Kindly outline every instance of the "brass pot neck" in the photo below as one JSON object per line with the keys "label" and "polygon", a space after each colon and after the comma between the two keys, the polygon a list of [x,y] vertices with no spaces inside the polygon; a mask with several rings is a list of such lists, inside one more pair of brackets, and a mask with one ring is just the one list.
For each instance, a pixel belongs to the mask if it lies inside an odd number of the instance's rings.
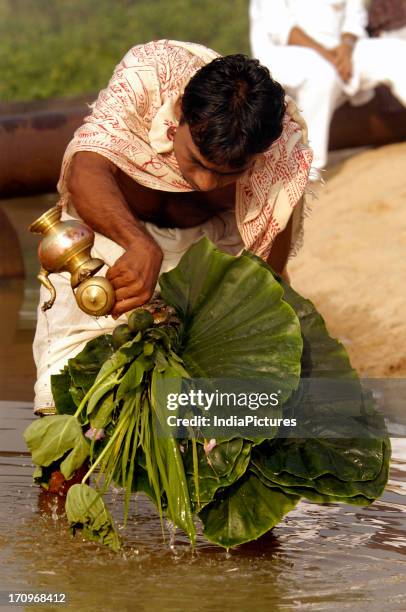
{"label": "brass pot neck", "polygon": [[61,218],[62,210],[60,206],[56,205],[42,215],[29,226],[29,230],[34,233],[43,234],[47,232],[52,228],[59,222]]}

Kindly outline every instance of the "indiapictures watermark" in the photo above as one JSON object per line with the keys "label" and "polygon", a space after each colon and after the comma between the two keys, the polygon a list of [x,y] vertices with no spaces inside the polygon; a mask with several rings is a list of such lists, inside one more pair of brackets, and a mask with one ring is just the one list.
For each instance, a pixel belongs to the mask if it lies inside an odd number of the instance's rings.
{"label": "indiapictures watermark", "polygon": [[[169,427],[180,428],[217,428],[221,429],[234,428],[260,428],[264,427],[268,428],[284,426],[285,427],[296,427],[296,419],[267,416],[260,417],[254,414],[244,413],[244,410],[255,411],[261,408],[273,408],[279,406],[281,390],[272,393],[242,392],[227,392],[217,389],[211,393],[200,389],[191,389],[186,392],[174,393],[168,393],[166,405],[168,411],[177,411],[181,408],[199,408],[204,414],[193,414],[187,417],[170,414],[166,417],[166,422]],[[230,408],[239,412],[224,416],[224,408],[227,412]]]}

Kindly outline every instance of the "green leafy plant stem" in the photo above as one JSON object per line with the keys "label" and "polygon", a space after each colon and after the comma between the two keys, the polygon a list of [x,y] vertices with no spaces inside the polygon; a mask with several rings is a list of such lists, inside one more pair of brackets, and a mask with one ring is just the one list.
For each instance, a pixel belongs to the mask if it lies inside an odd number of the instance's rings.
{"label": "green leafy plant stem", "polygon": [[85,484],[88,479],[93,472],[107,454],[118,437],[127,424],[127,420],[125,417],[121,422],[116,428],[109,441],[103,450],[91,466],[88,471],[83,478],[81,482]]}
{"label": "green leafy plant stem", "polygon": [[100,385],[103,382],[113,373],[118,370],[122,368],[122,363],[118,366],[113,368],[108,371],[99,379],[97,379],[90,389],[87,392],[83,398],[77,410],[74,415],[76,419],[78,418],[92,395]]}

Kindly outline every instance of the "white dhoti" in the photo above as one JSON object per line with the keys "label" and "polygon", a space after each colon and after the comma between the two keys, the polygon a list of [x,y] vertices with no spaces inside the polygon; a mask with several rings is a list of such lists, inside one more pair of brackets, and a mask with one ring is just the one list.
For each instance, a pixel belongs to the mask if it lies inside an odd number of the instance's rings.
{"label": "white dhoti", "polygon": [[347,84],[342,81],[333,65],[312,49],[298,46],[264,45],[253,31],[251,38],[253,46],[253,55],[269,68],[273,77],[285,87],[288,94],[293,98],[307,123],[310,144],[314,152],[313,166],[321,170],[327,163],[329,128],[333,112],[348,99],[354,105],[363,104],[373,97],[373,88],[383,83],[389,87],[394,95],[406,107],[406,74],[402,61],[406,56],[406,40],[391,38],[361,39],[356,43],[353,53],[353,77]]}
{"label": "white dhoti", "polygon": [[[127,322],[125,315],[116,320],[109,316],[96,318],[81,311],[77,305],[70,283],[70,275],[67,273],[53,274],[50,279],[56,288],[56,299],[52,308],[43,312],[40,304],[49,299],[49,293],[45,287],[41,287],[37,324],[33,347],[34,358],[37,368],[37,378],[35,389],[34,411],[43,414],[51,414],[55,412],[54,403],[51,390],[50,375],[59,373],[67,363],[68,359],[78,354],[89,340],[103,333],[111,333],[118,324]],[[235,256],[245,247],[237,228],[234,211],[228,211],[212,218],[200,225],[185,229],[161,228],[146,222],[145,227],[162,249],[164,256],[160,272],[166,272],[174,268],[188,248],[204,236],[208,237],[218,248]],[[104,276],[107,270],[124,252],[123,248],[101,234],[96,233],[92,256],[102,258],[107,264],[98,274]],[[62,220],[73,218],[70,214],[63,212]]]}

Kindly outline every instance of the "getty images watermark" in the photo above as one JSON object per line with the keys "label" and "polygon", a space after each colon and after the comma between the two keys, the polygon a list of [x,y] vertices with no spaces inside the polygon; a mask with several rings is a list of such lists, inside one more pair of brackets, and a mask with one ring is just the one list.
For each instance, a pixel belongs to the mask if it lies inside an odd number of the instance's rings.
{"label": "getty images watermark", "polygon": [[251,439],[281,437],[322,438],[381,438],[386,433],[386,423],[397,431],[406,429],[396,402],[400,396],[406,401],[406,384],[392,386],[367,380],[318,377],[298,380],[270,380],[266,378],[245,380],[227,379],[163,379],[156,387],[159,410],[157,414],[158,435],[162,437],[191,438],[197,437],[216,438],[247,437]]}
{"label": "getty images watermark", "polygon": [[169,428],[183,431],[192,428],[197,428],[211,435],[227,435],[231,432],[240,431],[278,428],[279,427],[296,427],[296,419],[285,417],[281,414],[281,401],[282,389],[272,393],[262,392],[240,392],[224,391],[217,389],[211,392],[200,389],[190,389],[186,391],[168,393],[166,399],[166,408],[167,412],[165,416],[166,424]]}

